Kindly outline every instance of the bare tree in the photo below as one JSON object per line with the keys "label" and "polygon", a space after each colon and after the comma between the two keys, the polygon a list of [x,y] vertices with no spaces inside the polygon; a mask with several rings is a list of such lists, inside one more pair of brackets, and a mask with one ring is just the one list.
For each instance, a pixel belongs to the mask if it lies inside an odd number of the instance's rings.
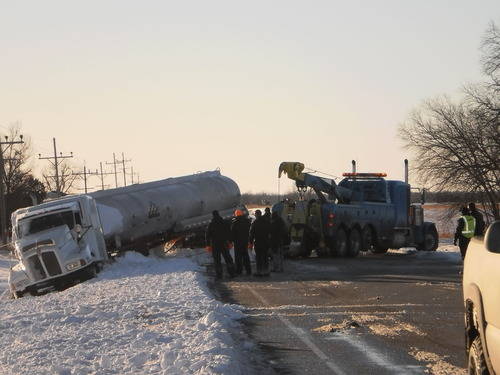
{"label": "bare tree", "polygon": [[493,88],[497,93],[500,91],[500,29],[492,21],[486,31],[482,41],[481,47],[482,57],[481,55],[482,70],[491,80]]}
{"label": "bare tree", "polygon": [[[24,135],[23,139],[24,143],[11,145],[3,150],[4,155],[4,180],[7,216],[10,216],[11,212],[19,208],[29,206],[35,203],[42,201],[45,196],[45,190],[42,182],[33,176],[32,166],[30,162],[32,155],[32,150],[30,138]],[[20,123],[14,123],[8,127],[6,131],[1,137],[5,136],[10,140],[19,140],[22,133],[22,129]]]}
{"label": "bare tree", "polygon": [[[60,191],[65,194],[68,194],[73,192],[78,176],[73,173],[74,168],[68,161],[64,160],[59,165],[59,183]],[[54,171],[51,167],[44,170],[42,174],[45,187],[47,191],[56,191],[56,177]]]}
{"label": "bare tree", "polygon": [[[27,176],[32,174],[32,168],[29,164],[29,160],[31,157],[32,151],[31,142],[29,137],[24,136],[23,139],[24,143],[13,145],[5,150],[4,151],[4,157],[5,161],[4,166],[5,175],[4,176],[5,192],[7,196],[18,187]],[[5,135],[9,139],[13,140],[18,139],[21,134],[21,126],[19,123],[15,123],[10,125]]]}
{"label": "bare tree", "polygon": [[399,128],[399,136],[405,141],[407,148],[415,153],[414,168],[422,183],[437,191],[450,190],[473,192],[481,192],[491,212],[495,218],[499,218],[498,206],[500,181],[499,162],[500,149],[498,127],[498,119],[494,122],[483,112],[463,101],[459,103],[452,103],[447,97],[428,101],[420,108],[412,113],[408,121]]}
{"label": "bare tree", "polygon": [[488,81],[483,83],[470,85],[464,88],[464,97],[458,101],[453,102],[449,98],[443,97],[427,101],[410,115],[409,119],[399,127],[399,135],[409,150],[413,151],[415,158],[413,165],[421,182],[438,191],[446,190],[450,191],[479,192],[488,210],[496,219],[500,218],[498,205],[500,196],[500,102],[498,79],[500,72],[500,33],[494,24],[490,24],[482,43],[482,56],[483,70],[487,75]]}

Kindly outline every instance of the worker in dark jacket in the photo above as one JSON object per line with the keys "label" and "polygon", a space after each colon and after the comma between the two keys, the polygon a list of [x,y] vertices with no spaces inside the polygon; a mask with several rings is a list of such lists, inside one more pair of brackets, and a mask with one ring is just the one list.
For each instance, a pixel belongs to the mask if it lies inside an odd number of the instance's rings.
{"label": "worker in dark jacket", "polygon": [[256,271],[255,276],[269,276],[269,269],[268,254],[270,242],[270,222],[263,217],[261,210],[255,210],[255,216],[256,218],[252,224],[250,230],[250,236],[249,241],[253,244],[256,256]]}
{"label": "worker in dark jacket", "polygon": [[283,272],[283,243],[285,235],[285,223],[281,217],[279,216],[277,212],[272,212],[271,229],[271,241],[272,263],[272,272]]}
{"label": "worker in dark jacket", "polygon": [[248,252],[249,232],[251,224],[251,220],[245,214],[242,210],[235,210],[235,217],[232,222],[231,227],[231,236],[234,246],[236,269],[236,274],[241,276],[244,267],[247,275],[251,275],[251,266]]}
{"label": "worker in dark jacket", "polygon": [[270,224],[271,220],[271,211],[269,207],[266,207],[264,211],[263,218],[265,218]]}
{"label": "worker in dark jacket", "polygon": [[226,264],[227,271],[230,277],[234,277],[235,273],[233,260],[229,252],[228,246],[230,237],[230,232],[229,225],[223,220],[218,211],[214,210],[212,213],[213,217],[206,230],[206,242],[208,246],[211,246],[212,250],[212,254],[214,261],[214,265],[217,279],[222,278],[223,272],[221,260],[221,256],[223,257]]}
{"label": "worker in dark jacket", "polygon": [[471,202],[468,206],[470,213],[470,215],[474,217],[475,221],[475,229],[474,236],[484,236],[485,224],[483,217],[483,216],[476,208],[475,203]]}
{"label": "worker in dark jacket", "polygon": [[466,207],[462,207],[460,211],[461,211],[462,215],[458,220],[454,241],[454,245],[457,245],[457,240],[459,246],[462,258],[464,260],[466,253],[470,240],[474,236],[475,230],[475,221],[474,217],[470,215],[470,210]]}

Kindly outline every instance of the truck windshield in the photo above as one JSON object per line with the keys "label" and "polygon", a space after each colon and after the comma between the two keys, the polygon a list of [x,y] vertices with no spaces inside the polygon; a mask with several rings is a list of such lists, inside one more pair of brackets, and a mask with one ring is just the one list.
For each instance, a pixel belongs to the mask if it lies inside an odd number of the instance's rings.
{"label": "truck windshield", "polygon": [[69,229],[73,229],[76,224],[81,224],[80,216],[78,212],[70,211],[62,211],[42,216],[24,219],[19,221],[19,237],[22,237],[36,233],[52,228],[58,227],[64,225],[68,225]]}

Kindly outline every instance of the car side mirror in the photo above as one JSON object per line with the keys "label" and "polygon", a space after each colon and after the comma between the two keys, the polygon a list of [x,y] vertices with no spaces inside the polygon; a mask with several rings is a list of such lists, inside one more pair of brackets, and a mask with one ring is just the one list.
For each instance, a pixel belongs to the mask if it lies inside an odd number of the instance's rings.
{"label": "car side mirror", "polygon": [[498,220],[493,223],[490,226],[486,232],[485,238],[484,239],[484,243],[487,250],[491,252],[500,253],[500,220]]}

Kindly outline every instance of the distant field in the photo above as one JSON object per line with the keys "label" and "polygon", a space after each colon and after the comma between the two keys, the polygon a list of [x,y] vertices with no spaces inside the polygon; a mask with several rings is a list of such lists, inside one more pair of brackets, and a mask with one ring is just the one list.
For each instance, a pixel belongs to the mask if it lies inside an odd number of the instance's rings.
{"label": "distant field", "polygon": [[460,215],[458,212],[454,213],[451,218],[449,217],[450,213],[454,206],[450,204],[438,204],[440,203],[431,204],[433,203],[424,205],[424,220],[426,221],[435,222],[438,230],[439,236],[441,239],[448,238],[453,238],[458,219]]}

